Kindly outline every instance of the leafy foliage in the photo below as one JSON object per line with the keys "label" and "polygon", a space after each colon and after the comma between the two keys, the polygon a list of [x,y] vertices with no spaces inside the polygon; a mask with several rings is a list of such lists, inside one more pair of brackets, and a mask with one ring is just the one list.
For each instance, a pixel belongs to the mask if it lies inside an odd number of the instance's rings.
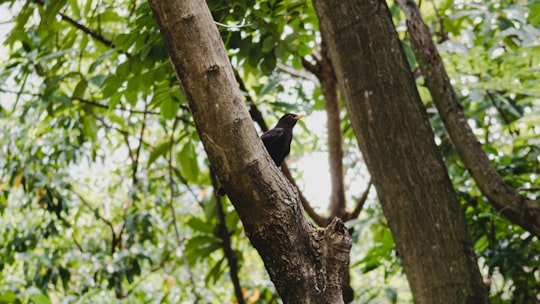
{"label": "leafy foliage", "polygon": [[[0,76],[0,215],[0,302],[113,302],[113,296],[128,302],[158,301],[171,302],[233,302],[232,285],[223,248],[210,171],[187,107],[148,4],[140,1],[11,1],[1,1],[2,15],[8,16]],[[439,43],[441,53],[475,131],[497,169],[513,187],[537,200],[540,186],[539,87],[540,30],[539,3],[532,1],[526,5],[505,1],[464,2],[438,1],[423,4],[424,15]],[[316,115],[324,109],[320,90],[302,70],[301,57],[309,58],[321,43],[316,17],[310,2],[293,0],[243,1],[208,1],[238,77],[242,80],[248,106],[256,105],[265,117],[280,117],[275,112],[306,111]],[[540,250],[538,240],[494,212],[456,156],[420,78],[419,87],[464,210],[486,280],[491,280],[491,295],[494,303],[527,302],[539,293]],[[411,299],[402,272],[385,221],[373,197],[359,220],[348,224],[355,230],[355,249],[350,266],[358,299],[364,302],[386,299],[393,303]],[[232,246],[241,266],[239,272],[245,298],[251,303],[277,302],[277,297],[259,259],[242,234],[241,224],[230,203],[224,202],[224,214]],[[350,125],[344,118],[343,125],[348,176],[363,174]],[[294,149],[305,154],[325,152],[320,135],[305,127]],[[393,16],[412,67],[416,65],[407,41],[400,12],[392,6]]]}

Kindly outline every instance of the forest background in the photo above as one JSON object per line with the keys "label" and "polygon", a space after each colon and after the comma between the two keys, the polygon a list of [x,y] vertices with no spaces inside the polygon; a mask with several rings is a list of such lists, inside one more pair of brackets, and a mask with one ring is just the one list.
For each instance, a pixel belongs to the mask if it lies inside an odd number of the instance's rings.
{"label": "forest background", "polygon": [[[129,302],[278,302],[279,296],[260,258],[243,231],[242,223],[229,199],[214,196],[217,184],[201,143],[186,99],[176,78],[149,3],[138,1],[34,1],[2,1],[1,10],[3,41],[1,56],[0,113],[0,302],[115,302],[114,297]],[[348,274],[356,303],[411,303],[413,298],[395,245],[342,100],[330,108],[320,69],[329,63],[313,4],[305,1],[245,1],[207,1],[226,48],[238,83],[259,133],[272,126],[284,112],[306,112],[309,116],[296,127],[292,150],[284,171],[299,189],[304,210],[317,226],[326,226],[335,214],[343,218],[353,238]],[[471,127],[495,169],[516,192],[534,201],[538,199],[540,162],[540,86],[540,2],[532,1],[422,1],[419,5]],[[480,189],[455,150],[422,75],[407,31],[406,16],[396,3],[388,2],[391,15],[431,124],[437,144],[461,206],[484,283],[493,303],[535,303],[540,301],[540,247],[537,234],[502,215]]]}

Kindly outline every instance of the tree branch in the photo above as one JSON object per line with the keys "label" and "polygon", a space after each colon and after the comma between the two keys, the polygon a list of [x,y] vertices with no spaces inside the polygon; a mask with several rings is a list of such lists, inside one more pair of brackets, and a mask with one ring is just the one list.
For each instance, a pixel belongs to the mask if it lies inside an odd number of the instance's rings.
{"label": "tree branch", "polygon": [[[141,111],[142,110],[126,109],[128,108],[118,107],[110,110],[118,110],[131,113],[132,114],[155,115],[159,116],[162,114],[160,113],[155,111],[151,111],[146,109]],[[76,100],[88,105],[109,110],[110,109],[108,105],[102,104],[98,102],[77,97],[71,97],[72,100]],[[185,123],[191,123],[191,121],[181,116],[176,116],[176,119],[178,119]],[[188,112],[189,112],[189,107],[186,107],[188,106],[180,104],[180,108]],[[42,94],[36,94],[39,96]]]}
{"label": "tree branch", "polygon": [[497,103],[494,96],[493,95],[490,91],[491,90],[485,90],[485,92],[488,97],[488,98],[496,109],[499,114],[503,120],[505,124],[509,129],[509,131],[512,135],[516,135],[515,132],[515,131],[511,126],[510,120],[507,117],[503,110]]}
{"label": "tree branch", "polygon": [[119,246],[118,241],[119,237],[116,232],[113,223],[107,219],[101,216],[91,204],[87,201],[85,197],[76,191],[73,191],[74,194],[77,195],[83,204],[84,205],[91,210],[95,214],[97,219],[100,220],[108,226],[111,231],[111,235],[112,239],[111,244],[111,256],[116,252],[116,248]]}
{"label": "tree branch", "polygon": [[299,71],[295,69],[295,68],[281,63],[277,63],[276,67],[280,70],[289,74],[295,77],[315,82],[316,83],[317,82],[316,78],[312,77],[313,76],[309,74],[302,71]]}
{"label": "tree branch", "polygon": [[[222,200],[220,195],[214,195],[216,210],[218,218],[218,235],[222,241],[222,248],[229,267],[229,274],[234,287],[235,296],[236,296],[237,303],[242,304],[246,303],[244,299],[240,282],[238,275],[239,269],[238,262],[238,258],[231,245],[231,236],[232,232],[230,232],[226,224],[226,217],[223,209]],[[210,175],[213,187],[217,190],[220,187],[212,168],[210,168]]]}
{"label": "tree branch", "polygon": [[[81,24],[72,18],[61,12],[57,12],[61,17],[61,19],[71,24],[78,29],[89,35],[93,38],[101,43],[106,46],[117,50],[119,53],[124,54],[128,57],[131,57],[131,53],[121,50],[117,49],[113,42],[105,37],[99,33],[91,29],[86,26]],[[43,6],[46,4],[43,0],[33,0],[34,2]]]}
{"label": "tree branch", "polygon": [[420,67],[425,77],[426,85],[430,91],[439,113],[459,155],[467,167],[483,194],[487,196],[494,207],[511,221],[540,238],[540,206],[536,202],[518,194],[506,183],[493,166],[468,124],[466,116],[451,83],[430,33],[423,21],[417,5],[411,0],[398,0],[397,2],[407,17],[408,32],[411,36],[413,50],[417,58]]}
{"label": "tree branch", "polygon": [[343,161],[343,144],[341,128],[340,105],[336,75],[335,75],[327,50],[325,42],[323,40],[319,57],[314,54],[311,56],[315,59],[315,63],[311,63],[307,59],[302,58],[302,65],[317,77],[321,86],[324,99],[325,110],[327,115],[328,148],[331,184],[330,209],[330,218],[337,217],[344,219],[347,213],[346,208]]}
{"label": "tree branch", "polygon": [[357,199],[356,205],[352,212],[348,213],[346,217],[347,220],[353,219],[357,218],[362,210],[364,205],[366,201],[372,185],[371,179],[368,183],[368,184],[366,189],[358,200]]}
{"label": "tree branch", "polygon": [[[176,128],[178,124],[178,119],[175,119],[173,123],[172,129],[170,133],[168,162],[169,191],[169,202],[168,204],[171,211],[172,218],[172,222],[178,247],[182,245],[182,244],[177,222],[176,213],[174,207],[174,183],[173,172],[174,168],[172,163],[173,155],[174,135]],[[198,303],[202,298],[200,294],[198,293],[192,271],[188,260],[185,254],[184,250],[181,249],[182,258],[189,276],[195,298],[195,303]]]}

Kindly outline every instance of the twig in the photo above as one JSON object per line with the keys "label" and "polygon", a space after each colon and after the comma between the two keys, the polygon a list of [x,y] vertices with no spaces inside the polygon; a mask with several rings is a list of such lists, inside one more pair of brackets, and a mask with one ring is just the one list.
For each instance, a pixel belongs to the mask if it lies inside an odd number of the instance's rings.
{"label": "twig", "polygon": [[509,128],[510,133],[513,135],[517,135],[515,131],[511,128],[511,124],[509,120],[504,113],[503,109],[499,106],[495,100],[495,98],[492,93],[488,90],[485,90],[486,94],[490,100],[493,105],[496,109],[502,118],[504,122]]}
{"label": "twig", "polygon": [[280,70],[289,74],[296,77],[307,80],[312,81],[315,83],[318,83],[318,80],[310,74],[297,70],[293,67],[279,63],[277,63],[276,67]]}
{"label": "twig", "polygon": [[[99,214],[99,212],[95,212],[97,219],[102,221],[104,223],[110,228],[112,236],[111,249],[111,257],[115,252],[117,247],[119,246],[118,237],[115,231],[113,223]],[[88,201],[80,194],[75,191],[72,192],[76,195],[77,195],[83,204],[84,205],[90,209],[91,211],[95,211],[94,209]]]}
{"label": "twig", "polygon": [[[136,176],[138,169],[140,154],[141,148],[143,144],[144,133],[146,126],[146,113],[143,114],[142,124],[139,136],[139,143],[136,150],[135,155],[135,162],[133,165],[133,183],[135,187],[137,187],[137,183],[138,181],[136,177]],[[147,104],[145,101],[145,113],[147,109]]]}

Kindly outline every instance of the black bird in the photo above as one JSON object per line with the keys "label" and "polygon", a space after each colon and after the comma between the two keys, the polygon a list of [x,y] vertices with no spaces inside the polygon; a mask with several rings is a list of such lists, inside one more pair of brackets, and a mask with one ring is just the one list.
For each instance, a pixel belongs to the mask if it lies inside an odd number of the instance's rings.
{"label": "black bird", "polygon": [[274,128],[265,132],[261,135],[261,139],[274,162],[279,167],[290,151],[290,146],[292,139],[292,130],[298,120],[304,117],[306,115],[289,113],[282,116]]}
{"label": "black bird", "polygon": [[[267,150],[277,166],[280,167],[283,161],[290,151],[290,146],[292,139],[292,130],[298,120],[304,117],[306,115],[289,113],[282,116],[274,128],[263,133],[260,137]],[[225,195],[225,190],[221,187],[217,190],[217,194],[221,196]]]}

